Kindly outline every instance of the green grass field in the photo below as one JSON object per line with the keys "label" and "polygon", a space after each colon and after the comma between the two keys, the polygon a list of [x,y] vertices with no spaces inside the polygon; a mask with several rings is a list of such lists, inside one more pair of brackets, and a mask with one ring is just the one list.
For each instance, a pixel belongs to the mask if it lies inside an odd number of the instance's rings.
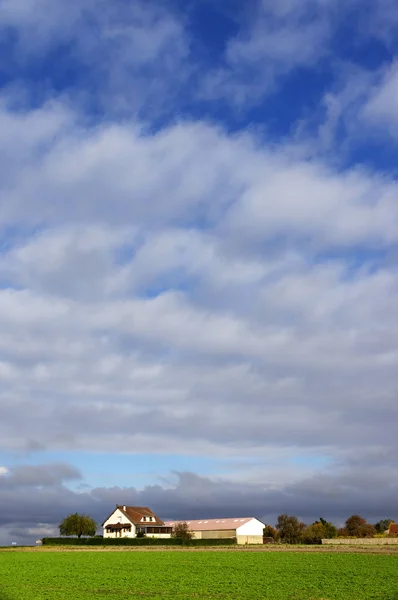
{"label": "green grass field", "polygon": [[109,552],[76,551],[70,552],[0,552],[0,600],[82,600],[98,598],[121,599],[139,598],[164,599],[206,599],[335,600],[377,599],[398,600],[398,556],[390,555],[284,552],[229,552],[220,550],[216,552],[203,551]]}

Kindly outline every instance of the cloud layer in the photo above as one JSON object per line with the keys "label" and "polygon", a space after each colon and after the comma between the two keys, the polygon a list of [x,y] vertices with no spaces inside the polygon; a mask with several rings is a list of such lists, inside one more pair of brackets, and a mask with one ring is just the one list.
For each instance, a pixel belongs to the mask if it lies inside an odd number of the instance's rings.
{"label": "cloud layer", "polygon": [[[350,514],[357,513],[358,503],[370,519],[376,522],[385,514],[395,514],[397,487],[393,481],[387,487],[385,477],[393,473],[387,468],[382,474],[374,469],[357,466],[355,472],[346,470],[334,475],[319,475],[279,487],[269,484],[245,483],[223,479],[209,479],[189,472],[175,473],[171,484],[148,486],[141,490],[125,487],[103,487],[79,492],[71,491],[66,484],[69,480],[79,478],[79,474],[67,465],[51,464],[39,468],[31,467],[19,469],[0,479],[0,505],[3,515],[0,521],[0,544],[9,544],[13,542],[20,544],[32,543],[44,536],[58,536],[58,525],[66,515],[77,511],[84,514],[89,513],[98,523],[98,531],[102,533],[101,524],[117,503],[127,503],[138,506],[150,506],[163,519],[183,519],[229,517],[256,516],[273,525],[279,513],[284,512],[297,515],[308,523],[318,518],[320,513],[340,526]],[[384,487],[382,494],[375,486],[376,482]],[[28,511],[25,497],[26,493],[29,497]]]}

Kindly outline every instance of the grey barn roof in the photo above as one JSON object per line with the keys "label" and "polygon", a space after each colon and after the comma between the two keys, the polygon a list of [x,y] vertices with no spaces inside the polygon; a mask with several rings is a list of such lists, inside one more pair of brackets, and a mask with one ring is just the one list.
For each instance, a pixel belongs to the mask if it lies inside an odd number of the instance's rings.
{"label": "grey barn roof", "polygon": [[168,526],[173,526],[180,522],[186,522],[188,526],[191,531],[206,531],[229,530],[236,529],[248,522],[254,519],[254,517],[247,517],[245,518],[239,518],[217,519],[209,519],[173,521],[168,521],[164,523]]}

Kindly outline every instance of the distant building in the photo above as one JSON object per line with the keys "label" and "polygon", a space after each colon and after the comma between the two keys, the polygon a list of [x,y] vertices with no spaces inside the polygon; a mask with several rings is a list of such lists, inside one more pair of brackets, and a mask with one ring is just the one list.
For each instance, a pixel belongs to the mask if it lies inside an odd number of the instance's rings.
{"label": "distant building", "polygon": [[388,534],[392,535],[393,534],[398,535],[398,524],[391,524],[388,531]]}
{"label": "distant building", "polygon": [[[263,544],[263,531],[265,524],[253,517],[247,517],[244,518],[210,519],[192,520],[182,521],[187,523],[190,531],[192,531],[196,539],[209,539],[236,538],[238,544]],[[168,521],[164,525],[172,527],[180,521]]]}
{"label": "distant building", "polygon": [[122,505],[123,506],[116,505],[116,508],[102,524],[104,538],[117,538],[121,537],[136,538],[137,534],[141,533],[149,537],[166,538],[170,538],[172,530],[171,526],[168,526],[160,519],[147,507],[137,507]]}

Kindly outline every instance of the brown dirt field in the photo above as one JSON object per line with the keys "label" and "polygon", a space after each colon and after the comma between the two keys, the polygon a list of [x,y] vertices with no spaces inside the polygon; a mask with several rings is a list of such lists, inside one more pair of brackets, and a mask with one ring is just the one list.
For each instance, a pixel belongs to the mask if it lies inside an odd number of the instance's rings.
{"label": "brown dirt field", "polygon": [[90,546],[82,547],[65,546],[11,547],[0,547],[0,552],[4,551],[11,552],[110,552],[119,551],[126,552],[189,552],[264,552],[285,552],[330,553],[350,553],[369,554],[398,555],[398,546],[365,546],[351,546],[347,545],[341,546],[314,546],[292,545],[276,545],[252,546],[217,547],[181,547],[159,546],[153,547],[103,546],[95,547]]}

